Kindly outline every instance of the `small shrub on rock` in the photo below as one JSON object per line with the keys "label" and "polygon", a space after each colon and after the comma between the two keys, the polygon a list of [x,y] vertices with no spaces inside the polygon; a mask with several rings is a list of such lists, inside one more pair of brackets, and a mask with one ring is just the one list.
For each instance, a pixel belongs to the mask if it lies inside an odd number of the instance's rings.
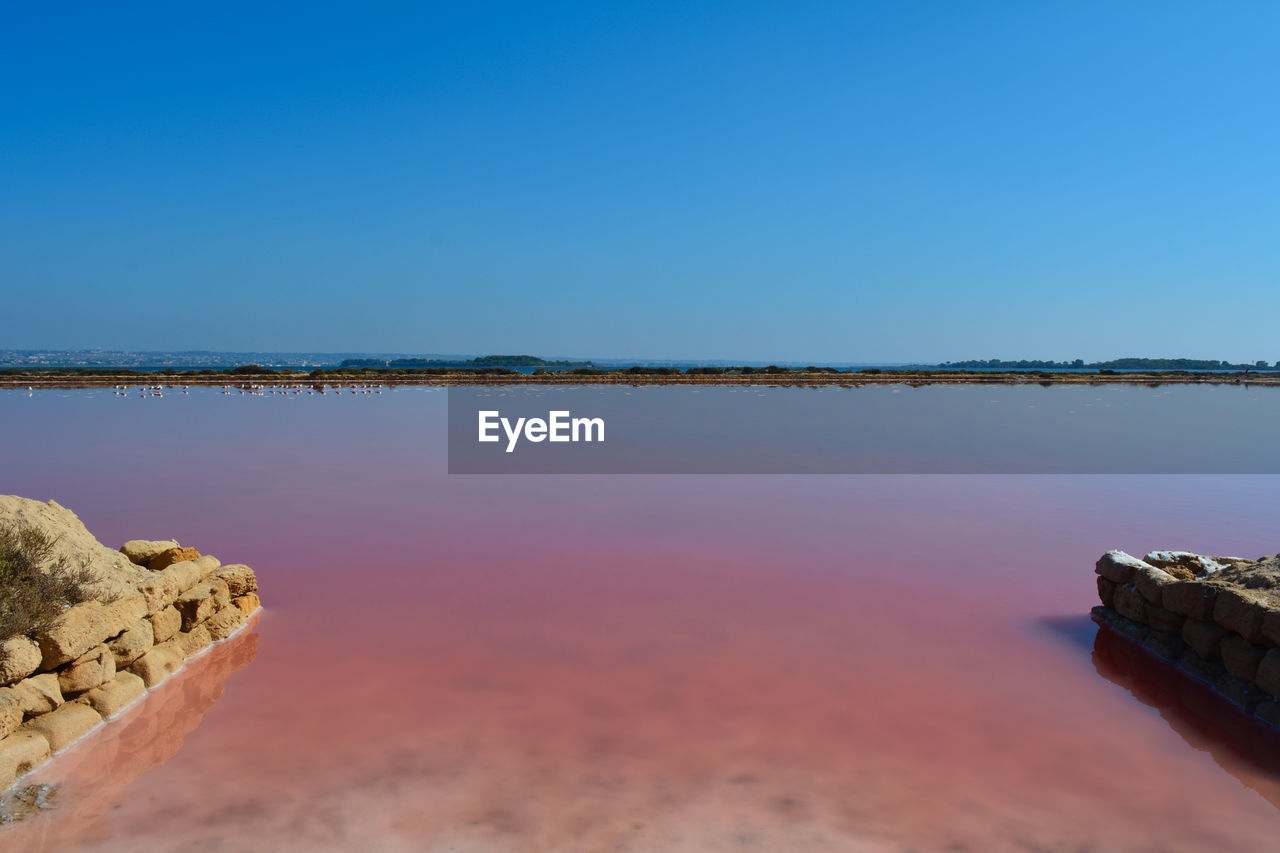
{"label": "small shrub on rock", "polygon": [[48,626],[66,607],[92,599],[93,574],[84,564],[74,565],[66,556],[55,556],[55,540],[37,528],[13,521],[2,521],[0,525],[0,640],[37,631]]}

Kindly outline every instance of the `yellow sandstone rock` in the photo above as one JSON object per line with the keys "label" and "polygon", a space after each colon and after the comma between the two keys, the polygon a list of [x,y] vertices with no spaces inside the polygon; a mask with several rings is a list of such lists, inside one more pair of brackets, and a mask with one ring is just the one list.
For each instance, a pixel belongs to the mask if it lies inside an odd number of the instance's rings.
{"label": "yellow sandstone rock", "polygon": [[176,607],[170,605],[148,617],[153,627],[154,641],[157,644],[165,642],[173,638],[181,630],[182,618]]}
{"label": "yellow sandstone rock", "polygon": [[28,637],[18,636],[0,642],[0,685],[12,684],[24,678],[37,670],[41,664],[42,656],[38,645]]}
{"label": "yellow sandstone rock", "polygon": [[25,715],[19,695],[11,687],[0,688],[0,738],[6,737],[20,726]]}
{"label": "yellow sandstone rock", "polygon": [[132,672],[118,672],[110,683],[89,691],[81,698],[103,717],[109,719],[146,693],[146,686],[142,678]]}
{"label": "yellow sandstone rock", "polygon": [[232,564],[223,567],[216,573],[216,577],[220,578],[228,584],[230,594],[234,597],[240,597],[257,590],[258,586],[255,574],[251,568],[243,564]]}
{"label": "yellow sandstone rock", "polygon": [[124,669],[144,654],[154,643],[154,630],[151,622],[145,618],[140,620],[116,637],[107,642],[108,647],[114,655],[117,669]]}
{"label": "yellow sandstone rock", "polygon": [[221,603],[217,596],[218,590],[215,586],[208,584],[202,584],[183,593],[174,603],[182,617],[182,631],[189,631],[221,609]]}
{"label": "yellow sandstone rock", "polygon": [[160,571],[175,563],[194,560],[201,556],[200,552],[194,548],[188,547],[173,547],[160,552],[148,560],[147,568],[152,571]]}
{"label": "yellow sandstone rock", "polygon": [[129,671],[139,676],[148,688],[153,688],[167,678],[181,667],[186,657],[181,646],[175,639],[155,646],[129,667]]}
{"label": "yellow sandstone rock", "polygon": [[110,681],[114,677],[116,670],[115,656],[105,644],[101,644],[58,671],[58,682],[63,694],[78,693],[98,687]]}
{"label": "yellow sandstone rock", "polygon": [[13,784],[17,777],[35,768],[47,760],[51,752],[49,743],[45,737],[35,732],[20,730],[0,740],[0,790]]}
{"label": "yellow sandstone rock", "polygon": [[102,721],[100,716],[90,705],[72,702],[64,704],[54,711],[27,721],[20,731],[28,731],[36,733],[45,738],[51,751],[56,753],[96,727]]}
{"label": "yellow sandstone rock", "polygon": [[180,632],[174,641],[179,645],[185,657],[191,657],[209,647],[213,643],[213,638],[209,630],[204,624],[194,626],[190,632]]}
{"label": "yellow sandstone rock", "polygon": [[221,610],[205,622],[203,626],[209,633],[213,641],[222,640],[232,635],[244,622],[246,617],[239,607],[231,606]]}
{"label": "yellow sandstone rock", "polygon": [[117,635],[148,613],[147,603],[142,596],[134,596],[106,604],[93,601],[74,606],[63,613],[52,626],[37,633],[35,637],[42,654],[41,668],[48,670],[74,660],[109,638]]}
{"label": "yellow sandstone rock", "polygon": [[137,565],[146,566],[150,560],[167,550],[179,548],[179,543],[175,540],[130,540],[121,546],[120,551],[132,562]]}
{"label": "yellow sandstone rock", "polygon": [[232,603],[242,611],[246,617],[257,611],[261,606],[259,596],[255,593],[250,592],[233,599]]}
{"label": "yellow sandstone rock", "polygon": [[24,714],[29,717],[50,712],[60,706],[64,701],[56,673],[44,673],[22,680],[11,688],[20,701]]}

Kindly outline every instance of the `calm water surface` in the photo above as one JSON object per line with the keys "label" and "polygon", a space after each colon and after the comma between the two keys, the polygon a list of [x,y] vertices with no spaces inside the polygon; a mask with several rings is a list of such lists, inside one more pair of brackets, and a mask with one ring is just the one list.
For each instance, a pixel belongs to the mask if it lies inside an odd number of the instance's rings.
{"label": "calm water surface", "polygon": [[450,477],[445,474],[444,392],[408,389],[376,396],[254,398],[199,392],[156,399],[117,398],[107,391],[0,392],[0,491],[63,502],[105,542],[168,536],[258,570],[266,609],[255,623],[37,774],[62,786],[57,814],[0,831],[0,850],[476,850],[1273,850],[1280,833],[1280,751],[1222,708],[1092,627],[1093,562],[1103,549],[1181,548],[1254,557],[1276,551],[1280,478],[1239,476]]}

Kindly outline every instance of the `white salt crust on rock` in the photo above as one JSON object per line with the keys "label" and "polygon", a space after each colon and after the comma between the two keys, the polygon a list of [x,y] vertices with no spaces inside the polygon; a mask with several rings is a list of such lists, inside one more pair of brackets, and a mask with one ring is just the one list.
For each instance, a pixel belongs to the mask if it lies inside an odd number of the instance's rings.
{"label": "white salt crust on rock", "polygon": [[1280,555],[1250,560],[1240,558],[1202,555],[1184,551],[1152,551],[1141,561],[1121,551],[1108,551],[1096,564],[1098,594],[1103,605],[1092,609],[1096,622],[1139,643],[1153,654],[1175,663],[1182,672],[1210,686],[1223,697],[1270,725],[1280,727]]}

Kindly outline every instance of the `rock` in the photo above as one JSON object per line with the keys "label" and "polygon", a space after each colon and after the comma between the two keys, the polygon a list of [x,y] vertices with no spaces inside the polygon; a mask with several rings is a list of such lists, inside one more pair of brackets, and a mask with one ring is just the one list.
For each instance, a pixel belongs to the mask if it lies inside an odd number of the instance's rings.
{"label": "rock", "polygon": [[211,580],[213,575],[219,571],[221,564],[217,558],[211,555],[205,554],[193,560],[200,573],[200,579],[203,581]]}
{"label": "rock", "polygon": [[1257,706],[1268,697],[1252,682],[1229,676],[1219,681],[1213,686],[1229,700],[1252,713]]}
{"label": "rock", "polygon": [[1223,588],[1218,592],[1212,617],[1216,623],[1242,637],[1248,642],[1255,643],[1262,641],[1261,627],[1269,602],[1265,596],[1247,589]]}
{"label": "rock", "polygon": [[114,656],[117,669],[124,669],[144,654],[154,643],[154,630],[151,622],[144,617],[116,637],[108,641],[107,645]]}
{"label": "rock", "polygon": [[163,571],[164,576],[173,578],[182,593],[204,582],[206,573],[206,565],[200,560],[190,560],[174,564]]}
{"label": "rock", "polygon": [[44,736],[35,732],[20,730],[0,740],[0,790],[7,788],[15,782],[18,777],[32,770],[46,761],[51,753],[49,742]]}
{"label": "rock", "polygon": [[1199,657],[1205,660],[1220,660],[1220,643],[1229,634],[1225,629],[1213,622],[1205,622],[1187,618],[1182,627],[1181,635],[1184,640],[1195,652]]}
{"label": "rock", "polygon": [[133,595],[137,583],[147,576],[147,570],[135,565],[121,552],[103,546],[85,527],[73,512],[52,501],[41,502],[15,496],[0,496],[0,520],[29,525],[42,531],[54,541],[53,554],[55,559],[64,557],[74,566],[84,564],[93,578],[92,589],[96,598],[106,602]]}
{"label": "rock", "polygon": [[1176,661],[1182,655],[1186,648],[1181,638],[1176,634],[1152,629],[1142,643],[1144,647],[1158,656],[1167,660]]}
{"label": "rock", "polygon": [[100,716],[90,705],[72,702],[64,704],[54,711],[27,721],[20,731],[34,732],[45,738],[51,751],[56,753],[96,727],[102,721]]}
{"label": "rock", "polygon": [[25,716],[33,716],[50,712],[60,706],[64,701],[56,673],[45,673],[28,678],[10,687],[18,697]]}
{"label": "rock", "polygon": [[1220,642],[1220,651],[1223,663],[1230,674],[1234,677],[1251,681],[1255,678],[1258,665],[1266,653],[1266,649],[1247,643],[1237,635],[1229,634]]}
{"label": "rock", "polygon": [[120,550],[132,563],[146,567],[149,561],[165,551],[180,548],[178,541],[171,538],[171,540],[130,540],[121,546]]}
{"label": "rock", "polygon": [[217,595],[219,589],[213,585],[205,584],[191,589],[181,595],[174,604],[181,615],[183,631],[189,631],[221,609],[221,603]]}
{"label": "rock", "polygon": [[1157,606],[1161,606],[1162,598],[1162,589],[1167,585],[1174,583],[1178,579],[1163,570],[1152,566],[1148,566],[1140,568],[1134,568],[1131,577],[1131,582],[1146,601]]}
{"label": "rock", "polygon": [[223,567],[216,573],[216,577],[226,582],[232,597],[239,597],[258,590],[258,586],[255,573],[251,568],[243,564],[232,564]]}
{"label": "rock", "polygon": [[142,678],[133,673],[125,671],[117,673],[112,681],[102,686],[89,691],[82,697],[104,718],[111,718],[146,693],[146,686]]}
{"label": "rock", "polygon": [[0,688],[0,738],[6,737],[20,726],[24,718],[24,712],[22,704],[18,695],[11,687]]}
{"label": "rock", "polygon": [[1261,629],[1261,633],[1264,639],[1274,645],[1280,646],[1280,610],[1272,609],[1268,609],[1264,614]]}
{"label": "rock", "polygon": [[214,639],[205,624],[200,624],[193,627],[190,631],[180,632],[174,641],[179,645],[185,657],[192,657],[210,646]]}
{"label": "rock", "polygon": [[153,614],[173,604],[182,593],[202,583],[206,575],[218,567],[216,558],[202,557],[196,560],[188,560],[173,564],[158,572],[139,585],[139,590],[147,601],[149,614]]}
{"label": "rock", "polygon": [[1119,586],[1130,583],[1133,570],[1137,568],[1150,568],[1150,565],[1120,550],[1112,550],[1105,553],[1098,561],[1095,568],[1096,573]]}
{"label": "rock", "polygon": [[147,567],[151,572],[160,571],[176,563],[195,560],[201,556],[200,552],[194,548],[188,547],[172,547],[156,554],[147,562]]}
{"label": "rock", "polygon": [[1144,561],[1167,571],[1174,569],[1184,569],[1190,572],[1193,578],[1203,578],[1223,570],[1240,561],[1233,558],[1224,558],[1224,562],[1218,559],[1184,551],[1153,551],[1144,556]]}
{"label": "rock", "polygon": [[219,641],[230,636],[244,624],[246,617],[239,607],[226,607],[207,620],[203,625],[209,633],[212,641]]}
{"label": "rock", "polygon": [[1154,604],[1148,603],[1145,609],[1146,619],[1151,628],[1169,633],[1180,634],[1184,622],[1186,617],[1164,609]]}
{"label": "rock", "polygon": [[1257,668],[1254,679],[1256,684],[1264,691],[1272,696],[1280,698],[1280,649],[1271,649],[1264,656]]}
{"label": "rock", "polygon": [[1257,717],[1270,725],[1280,727],[1280,702],[1273,699],[1268,699],[1259,703],[1255,708],[1254,712]]}
{"label": "rock", "polygon": [[1137,622],[1146,624],[1146,600],[1133,586],[1127,585],[1117,587],[1114,594],[1114,608],[1120,615]]}
{"label": "rock", "polygon": [[1162,589],[1162,604],[1165,609],[1199,621],[1211,621],[1218,588],[1209,584],[1193,581],[1182,581],[1166,585]]}
{"label": "rock", "polygon": [[148,688],[153,688],[178,670],[185,660],[185,655],[176,639],[155,646],[129,667],[129,671],[139,676]]}
{"label": "rock", "polygon": [[137,595],[107,604],[92,601],[77,605],[64,612],[52,626],[37,633],[35,639],[42,653],[41,668],[51,669],[78,658],[107,639],[117,635],[147,614],[147,605],[143,597]]}
{"label": "rock", "polygon": [[115,657],[105,644],[101,644],[57,672],[59,685],[63,694],[78,693],[98,687],[112,680],[116,671]]}
{"label": "rock", "polygon": [[11,684],[24,678],[36,671],[41,664],[42,656],[38,645],[28,637],[18,636],[0,642],[0,685]]}
{"label": "rock", "polygon": [[1097,578],[1097,586],[1100,602],[1107,607],[1113,607],[1114,599],[1114,594],[1116,587],[1115,583],[1099,575]]}
{"label": "rock", "polygon": [[255,593],[247,593],[247,594],[234,598],[232,603],[242,611],[246,617],[250,616],[261,607],[259,596]]}
{"label": "rock", "polygon": [[1264,558],[1257,561],[1238,564],[1225,569],[1212,578],[1213,582],[1235,587],[1266,592],[1272,590],[1280,591],[1280,555]]}
{"label": "rock", "polygon": [[157,644],[170,640],[181,630],[182,618],[176,607],[171,605],[148,617],[153,627],[154,641]]}
{"label": "rock", "polygon": [[1150,630],[1147,626],[1122,616],[1113,610],[1103,607],[1094,607],[1091,611],[1093,618],[1100,624],[1108,627],[1123,635],[1140,642],[1148,635]]}
{"label": "rock", "polygon": [[1179,657],[1179,666],[1182,671],[1210,686],[1214,686],[1222,679],[1229,676],[1222,664],[1216,661],[1203,659],[1193,650],[1189,648]]}
{"label": "rock", "polygon": [[224,580],[214,577],[206,581],[212,590],[214,598],[217,600],[219,610],[231,604],[232,597],[228,585]]}
{"label": "rock", "polygon": [[146,602],[148,614],[153,614],[172,604],[181,592],[177,583],[171,578],[160,573],[141,582],[138,586],[138,590]]}

